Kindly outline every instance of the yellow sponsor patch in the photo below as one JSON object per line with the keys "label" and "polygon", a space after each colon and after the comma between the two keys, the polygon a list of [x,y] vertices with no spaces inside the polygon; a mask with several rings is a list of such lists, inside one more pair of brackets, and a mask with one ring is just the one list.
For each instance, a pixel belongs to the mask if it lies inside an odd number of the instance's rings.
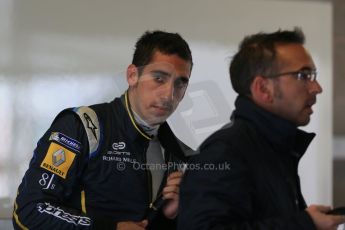
{"label": "yellow sponsor patch", "polygon": [[45,169],[65,179],[70,167],[72,164],[76,154],[60,145],[55,143],[51,143],[44,159],[40,166]]}

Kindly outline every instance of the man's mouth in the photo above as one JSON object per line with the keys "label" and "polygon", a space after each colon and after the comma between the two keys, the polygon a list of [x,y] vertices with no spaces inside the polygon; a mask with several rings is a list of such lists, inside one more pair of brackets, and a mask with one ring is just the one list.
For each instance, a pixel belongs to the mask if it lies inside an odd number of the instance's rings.
{"label": "man's mouth", "polygon": [[316,103],[316,97],[312,97],[314,98],[309,99],[306,104],[306,106],[311,107]]}
{"label": "man's mouth", "polygon": [[309,111],[310,109],[310,114],[314,112],[313,111],[312,107],[316,102],[316,98],[313,98],[307,101],[309,102],[306,103],[306,107]]}
{"label": "man's mouth", "polygon": [[158,106],[157,105],[153,106],[155,109],[161,112],[165,112],[166,113],[171,111],[171,107],[167,106]]}

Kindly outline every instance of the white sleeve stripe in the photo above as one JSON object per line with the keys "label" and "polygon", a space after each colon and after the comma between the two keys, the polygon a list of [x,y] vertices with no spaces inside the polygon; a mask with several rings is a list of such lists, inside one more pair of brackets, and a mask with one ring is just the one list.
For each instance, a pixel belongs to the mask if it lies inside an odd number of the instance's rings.
{"label": "white sleeve stripe", "polygon": [[99,121],[97,115],[94,110],[88,107],[84,106],[76,109],[75,111],[79,116],[84,126],[85,130],[86,131],[89,143],[89,153],[90,155],[95,152],[98,148],[100,139],[100,128]]}

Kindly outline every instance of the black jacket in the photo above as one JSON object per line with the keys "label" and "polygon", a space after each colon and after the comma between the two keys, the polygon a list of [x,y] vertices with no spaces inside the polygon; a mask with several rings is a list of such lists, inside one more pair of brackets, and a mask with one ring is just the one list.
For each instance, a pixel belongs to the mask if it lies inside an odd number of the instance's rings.
{"label": "black jacket", "polygon": [[[28,169],[18,190],[13,217],[13,222],[15,229],[65,229],[110,229],[114,230],[117,222],[122,221],[140,221],[152,214],[153,210],[149,208],[152,200],[150,171],[140,167],[146,161],[145,157],[150,138],[134,123],[128,104],[124,103],[124,99],[117,98],[110,103],[96,105],[66,110],[59,114],[49,129],[39,141],[35,150]],[[163,123],[159,128],[158,137],[164,150],[165,161],[179,163],[186,159],[180,143],[170,129],[167,123]],[[151,222],[149,229],[159,229],[162,224],[168,229],[174,226],[174,221],[167,220],[160,211],[155,214],[156,218]],[[166,176],[161,185],[161,190],[166,182]],[[177,168],[168,168],[168,171],[176,170]]]}
{"label": "black jacket", "polygon": [[[189,169],[197,168],[200,170],[187,170],[181,185],[178,226],[178,230],[222,230],[253,230],[300,230],[314,230],[315,227],[309,215],[304,211],[306,205],[301,193],[299,177],[297,171],[299,161],[315,134],[309,134],[296,128],[296,126],[260,108],[248,99],[240,97],[235,101],[236,109],[232,116],[232,122],[209,137],[200,147],[200,155],[193,157],[189,162]],[[210,164],[214,166],[213,170],[209,170]]]}

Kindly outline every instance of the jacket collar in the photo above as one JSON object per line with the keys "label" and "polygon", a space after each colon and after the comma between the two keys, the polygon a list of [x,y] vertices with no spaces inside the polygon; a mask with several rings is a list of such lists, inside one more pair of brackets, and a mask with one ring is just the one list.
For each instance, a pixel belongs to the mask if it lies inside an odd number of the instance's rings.
{"label": "jacket collar", "polygon": [[232,115],[232,119],[243,119],[247,120],[253,124],[259,132],[263,135],[276,151],[281,152],[287,152],[296,154],[298,158],[302,157],[307,148],[315,135],[314,133],[308,133],[302,130],[298,129],[296,125],[265,110],[257,105],[249,99],[241,96],[238,96],[235,102],[236,109]]}
{"label": "jacket collar", "polygon": [[115,124],[111,125],[115,128],[121,129],[124,134],[126,138],[128,138],[131,142],[140,144],[147,147],[148,143],[152,138],[144,132],[145,131],[140,128],[140,126],[135,123],[134,117],[131,110],[130,109],[129,101],[130,100],[126,101],[126,93],[119,98],[115,98],[111,103],[112,110],[113,116],[118,117],[118,121],[120,121]]}
{"label": "jacket collar", "polygon": [[[120,125],[127,137],[131,139],[132,141],[140,143],[145,146],[149,144],[148,143],[153,137],[146,133],[135,121],[133,113],[130,107],[129,101],[126,95],[127,92],[120,97],[121,98],[116,98],[112,103],[113,112],[121,116],[120,120],[124,121],[119,125]],[[178,146],[176,138],[169,126],[167,122],[163,122],[160,126],[158,130],[158,138],[163,148],[168,149],[172,149],[178,153],[177,155],[182,152]]]}
{"label": "jacket collar", "polygon": [[[158,131],[158,138],[160,142],[164,149],[169,149],[169,152],[173,153],[177,158],[183,161],[186,161],[185,151],[183,149],[182,151],[181,145],[183,145],[176,137],[173,133],[167,122],[164,122],[160,127]],[[188,146],[187,149],[190,151],[191,151]]]}

